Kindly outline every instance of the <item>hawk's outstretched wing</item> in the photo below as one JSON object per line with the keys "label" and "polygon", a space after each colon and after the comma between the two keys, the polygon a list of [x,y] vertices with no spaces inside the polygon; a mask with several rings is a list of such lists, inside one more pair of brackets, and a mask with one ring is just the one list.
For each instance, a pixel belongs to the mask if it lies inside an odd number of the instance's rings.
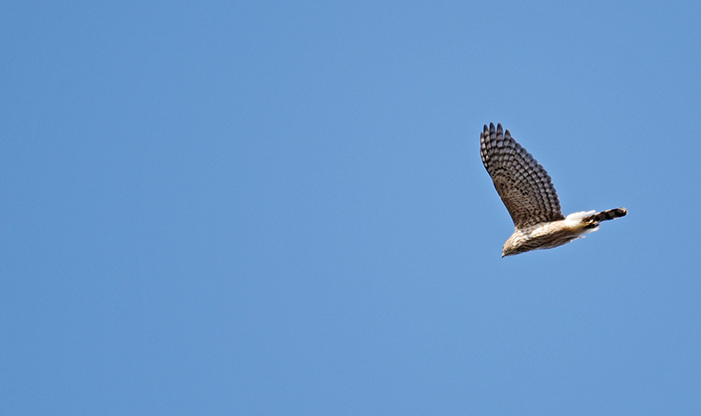
{"label": "hawk's outstretched wing", "polygon": [[564,219],[561,209],[557,193],[547,172],[524,148],[511,137],[509,130],[504,133],[500,123],[495,130],[494,124],[490,123],[489,129],[485,124],[481,137],[481,159],[493,182],[498,193],[510,214],[516,228],[521,228],[536,224]]}

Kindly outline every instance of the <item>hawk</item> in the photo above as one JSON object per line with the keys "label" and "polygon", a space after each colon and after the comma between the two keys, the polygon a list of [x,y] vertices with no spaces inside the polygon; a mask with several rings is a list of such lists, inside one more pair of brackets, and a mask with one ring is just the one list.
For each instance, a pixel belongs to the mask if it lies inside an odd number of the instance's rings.
{"label": "hawk", "polygon": [[481,146],[481,159],[513,221],[515,228],[513,235],[504,243],[501,257],[523,253],[532,250],[554,248],[570,242],[598,229],[600,222],[625,216],[628,211],[624,208],[615,208],[600,212],[592,211],[585,211],[573,213],[565,217],[562,213],[557,193],[547,172],[511,135],[508,129],[504,132],[500,123],[496,128],[491,122],[488,128],[485,124],[480,140]]}

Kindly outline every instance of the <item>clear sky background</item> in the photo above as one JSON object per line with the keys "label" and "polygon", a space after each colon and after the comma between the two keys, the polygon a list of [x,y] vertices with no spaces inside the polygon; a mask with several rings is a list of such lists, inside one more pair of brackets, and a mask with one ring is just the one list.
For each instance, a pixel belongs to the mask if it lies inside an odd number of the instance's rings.
{"label": "clear sky background", "polygon": [[[56,414],[127,415],[219,414],[224,415],[643,415],[701,415],[701,143],[701,2],[684,2],[276,2],[9,2],[0,5],[0,413],[4,415]],[[488,122],[500,122],[550,171],[565,213],[626,206],[629,216],[603,224],[599,231],[563,247],[501,259],[501,247],[514,228],[479,158],[479,133]]]}

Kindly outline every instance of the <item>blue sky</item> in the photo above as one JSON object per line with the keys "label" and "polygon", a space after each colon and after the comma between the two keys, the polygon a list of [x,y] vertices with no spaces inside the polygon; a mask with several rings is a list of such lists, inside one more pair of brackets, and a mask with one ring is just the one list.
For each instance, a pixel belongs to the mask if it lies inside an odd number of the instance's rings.
{"label": "blue sky", "polygon": [[[0,275],[0,414],[446,415],[450,414],[513,415],[536,414],[610,415],[697,414],[701,413],[701,295],[699,122],[701,111],[701,7],[698,2],[392,2],[258,2],[133,2],[5,2],[0,8],[0,176],[2,229]],[[625,206],[629,216],[603,224],[599,232],[560,248],[500,259],[501,247],[514,228],[479,159],[479,133],[488,122],[500,122],[550,171],[565,213]]]}

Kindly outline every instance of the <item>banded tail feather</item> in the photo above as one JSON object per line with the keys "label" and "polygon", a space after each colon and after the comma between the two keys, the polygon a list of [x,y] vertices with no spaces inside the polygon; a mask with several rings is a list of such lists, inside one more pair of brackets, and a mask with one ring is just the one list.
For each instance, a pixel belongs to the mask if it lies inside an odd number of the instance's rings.
{"label": "banded tail feather", "polygon": [[619,218],[625,216],[628,212],[626,208],[615,208],[596,213],[597,214],[587,217],[582,220],[585,223],[589,223],[586,228],[592,228],[598,226],[600,222],[614,219]]}

